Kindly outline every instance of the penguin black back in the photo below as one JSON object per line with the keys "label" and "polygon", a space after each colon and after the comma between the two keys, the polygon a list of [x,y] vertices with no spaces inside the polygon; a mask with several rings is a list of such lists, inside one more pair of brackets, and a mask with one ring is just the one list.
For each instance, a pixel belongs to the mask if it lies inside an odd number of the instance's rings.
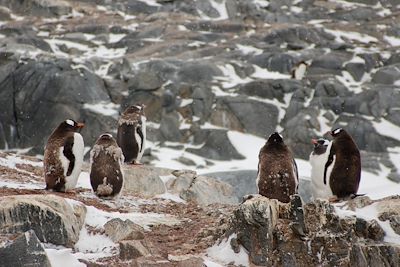
{"label": "penguin black back", "polygon": [[[332,146],[328,160],[327,165],[334,164],[330,177],[330,186],[333,194],[339,198],[343,198],[351,196],[357,193],[361,176],[361,161],[359,149],[351,136],[342,128],[338,128],[329,133],[333,136]],[[328,166],[324,169],[326,170]],[[325,172],[324,176],[326,176]]]}
{"label": "penguin black back", "polygon": [[297,193],[298,179],[297,167],[291,152],[289,148],[285,144],[281,136],[277,133],[273,133],[268,139],[265,145],[261,149],[259,155],[258,173],[257,182],[258,190],[261,195],[287,203],[290,201],[290,196]]}

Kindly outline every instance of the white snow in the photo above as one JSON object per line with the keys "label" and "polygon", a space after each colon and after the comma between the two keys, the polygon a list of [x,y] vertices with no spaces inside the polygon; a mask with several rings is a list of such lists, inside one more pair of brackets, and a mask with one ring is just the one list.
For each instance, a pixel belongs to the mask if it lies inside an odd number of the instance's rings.
{"label": "white snow", "polygon": [[400,127],[384,119],[380,119],[380,121],[378,122],[371,120],[371,122],[376,130],[380,135],[387,136],[400,141]]}
{"label": "white snow", "polygon": [[85,103],[83,106],[84,109],[87,109],[96,113],[101,114],[107,116],[116,116],[120,113],[119,112],[120,105],[112,103],[113,102],[103,102],[104,101],[95,104],[91,104]]}
{"label": "white snow", "polygon": [[259,8],[265,8],[269,6],[269,1],[265,0],[253,0],[254,4]]}
{"label": "white snow", "polygon": [[390,45],[395,47],[396,46],[400,46],[400,38],[392,36],[385,35],[384,37],[383,37],[385,41],[389,43]]}
{"label": "white snow", "polygon": [[[3,180],[1,181],[0,182],[0,188],[4,187],[6,188],[25,189],[44,189],[45,185],[44,184],[44,179],[42,184],[35,183],[33,180],[31,183],[18,183],[11,181]],[[4,179],[3,177],[2,179]]]}
{"label": "white snow", "polygon": [[45,250],[47,255],[52,266],[63,267],[85,267],[86,265],[78,261],[77,257],[73,256],[72,249],[64,248],[63,249],[59,248],[48,248],[46,249]]}
{"label": "white snow", "polygon": [[79,240],[74,247],[77,252],[81,252],[83,254],[77,254],[78,258],[92,259],[96,259],[111,256],[116,252],[118,245],[114,243],[111,239],[104,235],[98,234],[90,234],[86,228],[87,227],[83,227],[80,232]]}
{"label": "white snow", "polygon": [[31,161],[26,159],[22,159],[22,158],[15,155],[8,155],[4,158],[0,157],[0,165],[3,166],[13,169],[17,169],[16,165],[19,164],[24,164],[31,165],[35,167],[43,167],[43,163],[41,162]]}
{"label": "white snow", "polygon": [[232,234],[228,239],[224,240],[219,244],[216,244],[208,249],[207,250],[207,256],[219,263],[224,264],[228,264],[232,262],[236,265],[250,266],[248,255],[248,254],[243,247],[241,247],[239,253],[235,253],[232,249],[230,243],[231,239],[237,237],[236,234]]}
{"label": "white snow", "polygon": [[324,31],[333,35],[336,37],[335,41],[342,43],[347,41],[344,39],[347,39],[355,41],[362,43],[367,44],[371,42],[375,43],[379,42],[378,39],[372,36],[365,34],[364,34],[357,32],[344,31],[327,29],[328,28],[324,28]]}
{"label": "white snow", "polygon": [[250,54],[258,55],[263,53],[263,50],[258,48],[252,47],[254,46],[250,46],[238,44],[237,43],[237,47],[242,53],[247,55]]}
{"label": "white snow", "polygon": [[82,171],[79,176],[78,181],[76,187],[80,187],[86,189],[92,189],[90,182],[90,174],[87,172]]}

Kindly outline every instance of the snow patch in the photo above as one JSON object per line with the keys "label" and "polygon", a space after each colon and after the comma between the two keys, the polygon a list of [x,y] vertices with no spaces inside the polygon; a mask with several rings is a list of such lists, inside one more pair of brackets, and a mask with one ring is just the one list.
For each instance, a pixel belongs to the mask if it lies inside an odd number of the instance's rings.
{"label": "snow patch", "polygon": [[103,101],[95,104],[91,104],[85,103],[83,106],[83,108],[89,110],[93,112],[107,116],[118,116],[119,112],[120,105],[112,103],[113,102],[105,102]]}
{"label": "snow patch", "polygon": [[230,243],[233,238],[237,238],[236,234],[232,234],[229,238],[223,241],[219,244],[216,244],[207,250],[207,256],[216,261],[219,263],[227,265],[228,264],[232,262],[236,265],[250,266],[249,257],[247,253],[243,247],[240,247],[240,249],[239,253],[235,253],[232,249]]}

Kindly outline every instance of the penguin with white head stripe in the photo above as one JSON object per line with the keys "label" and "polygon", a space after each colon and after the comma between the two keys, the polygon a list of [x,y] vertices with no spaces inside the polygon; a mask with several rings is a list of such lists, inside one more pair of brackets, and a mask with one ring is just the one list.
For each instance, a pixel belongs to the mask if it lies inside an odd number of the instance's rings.
{"label": "penguin with white head stripe", "polygon": [[139,164],[142,157],[145,149],[146,137],[146,119],[144,111],[145,105],[132,105],[127,108],[121,115],[118,122],[117,137],[117,142],[123,153],[125,158],[125,163]]}
{"label": "penguin with white head stripe", "polygon": [[44,172],[46,184],[46,190],[51,190],[64,192],[75,188],[82,167],[84,151],[84,144],[83,139],[79,131],[84,127],[84,123],[79,123],[71,119],[67,119],[61,123],[52,133],[48,139],[45,149],[44,156]]}

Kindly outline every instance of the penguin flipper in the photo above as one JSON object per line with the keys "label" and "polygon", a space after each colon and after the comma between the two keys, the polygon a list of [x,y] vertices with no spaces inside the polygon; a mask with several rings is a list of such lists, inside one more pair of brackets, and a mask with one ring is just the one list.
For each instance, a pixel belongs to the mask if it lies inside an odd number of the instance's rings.
{"label": "penguin flipper", "polygon": [[72,175],[71,174],[74,168],[75,162],[75,157],[73,153],[74,138],[72,135],[65,140],[64,145],[63,153],[65,157],[69,160],[69,164],[66,176]]}
{"label": "penguin flipper", "polygon": [[141,138],[140,143],[141,143],[140,146],[140,151],[138,152],[142,152],[143,149],[144,137],[142,130],[142,127],[137,127],[136,131],[137,133],[140,137]]}
{"label": "penguin flipper", "polygon": [[332,148],[330,151],[330,155],[329,153],[328,159],[325,165],[324,172],[324,180],[323,180],[325,185],[327,184],[326,179],[327,181],[327,176],[326,178],[328,167],[333,163],[334,159],[334,155],[335,155],[333,147]]}

